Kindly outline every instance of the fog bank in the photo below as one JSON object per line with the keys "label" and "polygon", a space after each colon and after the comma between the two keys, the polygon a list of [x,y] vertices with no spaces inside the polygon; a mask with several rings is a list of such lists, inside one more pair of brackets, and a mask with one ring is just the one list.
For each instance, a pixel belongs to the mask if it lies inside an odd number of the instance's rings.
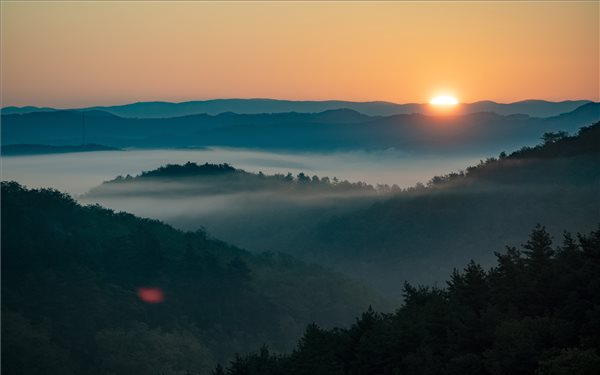
{"label": "fog bank", "polygon": [[250,172],[262,172],[266,174],[285,173],[290,172],[295,175],[300,172],[310,175],[336,177],[341,180],[362,181],[375,185],[380,184],[396,184],[402,187],[411,186],[418,182],[426,182],[433,176],[464,168],[469,165],[475,164],[486,155],[463,156],[452,158],[437,156],[412,156],[398,150],[341,152],[337,153],[285,153],[238,149],[216,148],[193,150],[173,150],[169,149],[113,151],[9,157],[2,157],[2,180],[14,180],[31,188],[50,187],[75,195],[79,195],[98,185],[119,175],[136,175],[145,170],[151,170],[168,163],[179,164],[189,161],[200,163],[227,163]]}

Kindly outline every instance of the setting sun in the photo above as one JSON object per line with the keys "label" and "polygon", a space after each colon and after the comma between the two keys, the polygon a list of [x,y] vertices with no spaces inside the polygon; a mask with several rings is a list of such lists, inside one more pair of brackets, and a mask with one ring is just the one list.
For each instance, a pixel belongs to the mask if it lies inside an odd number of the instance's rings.
{"label": "setting sun", "polygon": [[441,96],[437,96],[432,99],[431,98],[430,104],[438,106],[453,106],[457,104],[458,104],[458,100],[455,98],[451,96],[447,95],[439,95]]}

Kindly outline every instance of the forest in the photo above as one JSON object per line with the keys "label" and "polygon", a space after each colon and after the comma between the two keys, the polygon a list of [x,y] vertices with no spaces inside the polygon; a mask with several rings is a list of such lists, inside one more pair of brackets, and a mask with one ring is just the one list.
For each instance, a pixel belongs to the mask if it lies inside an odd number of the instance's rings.
{"label": "forest", "polygon": [[[280,253],[253,254],[212,238],[205,231],[183,232],[155,220],[142,219],[126,213],[117,213],[99,206],[81,206],[69,196],[52,189],[30,190],[14,182],[2,182],[1,198],[2,212],[2,233],[2,371],[7,374],[204,374],[219,361],[225,361],[237,352],[244,353],[263,342],[280,351],[289,350],[308,323],[318,321],[328,326],[346,324],[369,304],[379,301],[381,308],[389,307],[384,299],[347,278]],[[157,289],[164,299],[144,302],[142,292]]]}
{"label": "forest", "polygon": [[[593,203],[597,196],[600,123],[595,123],[570,136],[565,132],[545,132],[539,145],[489,158],[464,170],[432,178],[429,183],[403,189],[308,175],[250,173],[227,164],[171,164],[133,176],[117,176],[78,198],[84,202],[91,197],[118,198],[118,207],[145,198],[159,211],[181,202],[188,208],[204,207],[218,196],[236,197],[238,204],[219,220],[228,231],[245,230],[262,246],[249,246],[250,252],[212,237],[216,231],[202,229],[202,224],[218,224],[218,212],[209,210],[202,220],[192,215],[187,225],[199,229],[184,231],[154,219],[142,218],[93,204],[83,206],[70,196],[53,189],[29,189],[14,182],[1,183],[2,225],[2,367],[8,373],[31,374],[230,374],[596,374],[599,366],[600,294],[600,230],[592,227],[600,222],[600,213]],[[461,271],[453,271],[444,288],[441,275],[466,258],[474,259]],[[561,244],[553,246],[559,228],[588,234],[564,234]],[[512,247],[539,222],[522,248]],[[235,235],[216,235],[236,244]],[[500,253],[502,242],[510,247]]]}
{"label": "forest", "polygon": [[[299,199],[296,207],[304,213],[291,221],[291,206],[281,206],[271,193],[268,204],[261,200],[264,212],[278,212],[279,227],[265,226],[274,239],[287,237],[290,245],[249,251],[218,240],[207,230],[182,231],[162,222],[108,209],[96,204],[83,206],[70,196],[53,189],[29,189],[14,182],[1,182],[2,221],[11,224],[2,226],[2,370],[11,374],[153,374],[157,375],[246,374],[533,374],[537,375],[596,374],[600,369],[600,299],[600,235],[598,206],[591,204],[597,196],[600,124],[596,123],[571,136],[563,132],[546,132],[539,145],[484,160],[478,165],[432,179],[428,184],[400,189],[305,175],[249,173],[226,164],[176,164],[109,181],[89,193],[112,192],[129,200],[141,195],[180,197],[190,207],[193,196],[214,192],[280,192],[282,199]],[[307,197],[331,204],[331,196],[344,197],[337,211],[324,213],[320,205],[306,211]],[[465,258],[483,257],[485,263],[473,260],[461,271],[454,270],[445,285],[438,275]],[[527,241],[519,248],[517,235],[534,227]],[[309,263],[311,252],[331,262]],[[240,217],[240,222],[263,226],[261,221]],[[325,267],[338,262],[341,273]],[[431,277],[414,281],[414,273]],[[558,225],[570,231],[556,234]],[[296,227],[305,229],[290,237]],[[305,225],[312,216],[313,226]]]}
{"label": "forest", "polygon": [[349,328],[325,329],[314,323],[308,326],[292,352],[286,355],[274,354],[265,345],[257,353],[237,357],[225,367],[219,365],[213,370],[212,375],[263,375],[304,374],[308,375],[363,374],[525,375],[592,375],[600,373],[600,238],[600,227],[590,233],[573,235],[565,231],[561,243],[556,245],[544,227],[537,225],[521,248],[507,247],[504,252],[496,252],[497,263],[487,270],[475,262],[469,262],[463,270],[454,270],[444,287],[417,286],[406,283],[403,288],[404,304],[393,313],[379,313],[369,307]]}

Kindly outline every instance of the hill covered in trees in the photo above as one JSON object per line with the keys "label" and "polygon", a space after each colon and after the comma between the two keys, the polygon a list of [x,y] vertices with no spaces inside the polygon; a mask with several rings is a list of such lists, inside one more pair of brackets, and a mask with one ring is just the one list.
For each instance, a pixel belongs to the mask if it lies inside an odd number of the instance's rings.
{"label": "hill covered in trees", "polygon": [[552,238],[543,227],[537,226],[521,249],[512,246],[497,255],[496,265],[487,271],[480,265],[472,261],[461,271],[454,271],[444,287],[431,287],[404,285],[404,304],[393,313],[378,313],[370,308],[348,328],[324,329],[315,324],[309,325],[293,351],[287,355],[272,354],[265,346],[256,354],[238,357],[228,365],[226,373],[220,365],[213,371],[213,375],[304,375],[371,374],[516,375],[592,375],[600,372],[600,229],[585,235],[564,233],[562,244],[553,246]]}
{"label": "hill covered in trees", "polygon": [[225,164],[198,164],[189,162],[181,165],[168,165],[133,176],[119,176],[92,189],[78,199],[83,202],[134,213],[143,217],[159,218],[183,230],[194,230],[201,226],[218,238],[226,238],[229,243],[250,245],[253,251],[260,252],[266,250],[275,252],[288,251],[287,247],[291,242],[301,247],[307,237],[314,236],[318,225],[337,214],[347,213],[390,196],[395,191],[399,191],[398,186],[379,185],[375,187],[362,182],[350,182],[335,178],[312,176],[302,173],[294,176],[290,173],[271,175],[247,172]]}
{"label": "hill covered in trees", "polygon": [[[336,265],[341,269],[350,268],[364,280],[370,280],[381,290],[394,293],[396,288],[390,287],[406,279],[426,283],[440,282],[442,274],[472,258],[489,266],[494,259],[484,250],[498,243],[512,243],[527,234],[525,229],[543,221],[551,234],[559,235],[562,230],[591,230],[600,220],[600,208],[598,204],[600,175],[600,123],[582,129],[574,137],[560,133],[547,133],[543,143],[533,148],[526,147],[509,155],[502,153],[499,158],[490,158],[463,171],[433,178],[427,185],[419,185],[364,209],[334,217],[319,227],[315,236],[307,239],[308,247],[322,263]],[[303,249],[288,248],[291,253],[302,253]]]}
{"label": "hill covered in trees", "polygon": [[172,195],[185,196],[199,196],[209,194],[226,194],[248,192],[263,192],[308,195],[321,193],[338,194],[342,195],[354,193],[364,195],[369,194],[384,193],[399,189],[398,187],[382,186],[374,187],[363,182],[356,182],[340,181],[336,178],[309,176],[302,172],[295,176],[290,173],[284,174],[266,175],[261,172],[257,173],[247,172],[241,169],[237,169],[228,164],[198,164],[191,161],[181,165],[177,164],[168,164],[153,170],[143,172],[137,176],[119,176],[92,189],[84,197],[89,198],[108,196],[145,195],[168,196]]}
{"label": "hill covered in trees", "polygon": [[371,303],[383,302],[366,289],[321,268],[303,263],[285,255],[272,253],[253,254],[209,237],[204,231],[182,232],[160,222],[111,211],[98,206],[81,206],[68,196],[55,190],[29,190],[13,182],[3,182],[1,191],[2,217],[2,372],[9,374],[204,374],[219,361],[225,361],[236,352],[245,352],[265,342],[281,351],[289,347],[309,322],[317,321],[327,326],[342,324]]}

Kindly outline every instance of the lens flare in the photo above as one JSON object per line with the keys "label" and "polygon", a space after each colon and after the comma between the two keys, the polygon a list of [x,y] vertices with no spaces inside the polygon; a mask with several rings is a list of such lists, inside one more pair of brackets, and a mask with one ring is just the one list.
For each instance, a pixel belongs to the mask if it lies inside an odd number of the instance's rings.
{"label": "lens flare", "polygon": [[145,287],[139,287],[137,291],[138,298],[144,302],[152,304],[162,303],[164,300],[164,295],[163,291],[159,288]]}

